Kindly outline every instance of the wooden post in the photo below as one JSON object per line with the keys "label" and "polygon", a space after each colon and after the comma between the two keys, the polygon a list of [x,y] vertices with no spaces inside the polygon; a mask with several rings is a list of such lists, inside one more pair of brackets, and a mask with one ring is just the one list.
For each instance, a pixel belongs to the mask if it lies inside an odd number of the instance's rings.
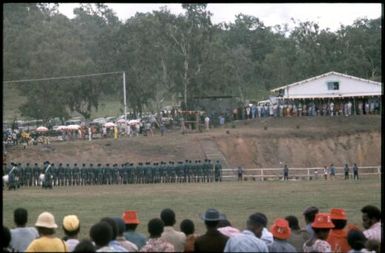
{"label": "wooden post", "polygon": [[264,175],[263,171],[265,170],[261,169],[261,181],[264,181]]}

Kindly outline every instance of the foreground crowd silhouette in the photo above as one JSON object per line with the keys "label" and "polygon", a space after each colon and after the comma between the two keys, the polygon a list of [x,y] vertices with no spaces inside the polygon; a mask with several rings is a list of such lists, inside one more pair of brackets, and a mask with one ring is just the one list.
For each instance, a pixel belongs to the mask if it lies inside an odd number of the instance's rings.
{"label": "foreground crowd silhouette", "polygon": [[313,206],[306,208],[303,212],[303,217],[307,227],[300,229],[297,217],[290,215],[284,218],[278,217],[269,228],[266,214],[259,212],[252,213],[245,221],[247,226],[243,230],[233,227],[225,215],[212,208],[207,209],[200,217],[204,223],[207,231],[201,235],[196,234],[194,223],[189,219],[182,220],[179,226],[180,232],[176,228],[176,216],[174,211],[169,208],[162,210],[159,217],[155,217],[147,222],[148,237],[136,232],[136,228],[140,223],[137,212],[132,210],[124,211],[120,217],[104,217],[90,227],[88,238],[78,238],[81,227],[81,223],[77,216],[72,214],[64,217],[61,226],[65,235],[62,239],[54,234],[59,227],[56,223],[54,215],[49,212],[43,212],[38,216],[34,227],[26,227],[28,220],[28,211],[23,208],[17,208],[14,212],[14,220],[16,227],[10,230],[3,226],[3,232],[2,239],[4,252],[150,252],[350,252],[380,252],[381,238],[381,210],[374,206],[368,205],[361,208],[363,232],[356,226],[348,223],[348,218],[344,210],[340,208],[333,208],[328,212],[322,212],[317,208]]}

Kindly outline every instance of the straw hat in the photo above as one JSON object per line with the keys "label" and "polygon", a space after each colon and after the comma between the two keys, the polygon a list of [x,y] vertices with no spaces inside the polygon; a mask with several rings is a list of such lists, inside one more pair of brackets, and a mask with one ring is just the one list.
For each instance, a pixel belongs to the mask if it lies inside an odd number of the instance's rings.
{"label": "straw hat", "polygon": [[277,218],[274,223],[271,227],[270,230],[274,237],[279,239],[284,240],[289,239],[291,234],[291,230],[289,226],[288,221],[282,218]]}
{"label": "straw hat", "polygon": [[68,231],[74,231],[78,229],[80,224],[80,222],[77,216],[75,215],[68,215],[63,218],[63,227]]}
{"label": "straw hat", "polygon": [[310,225],[314,228],[334,228],[334,224],[331,221],[331,219],[330,214],[326,213],[317,213],[313,223]]}
{"label": "straw hat", "polygon": [[55,224],[55,219],[53,215],[51,213],[47,212],[44,212],[39,215],[35,224],[36,227],[56,228],[58,227],[56,223]]}

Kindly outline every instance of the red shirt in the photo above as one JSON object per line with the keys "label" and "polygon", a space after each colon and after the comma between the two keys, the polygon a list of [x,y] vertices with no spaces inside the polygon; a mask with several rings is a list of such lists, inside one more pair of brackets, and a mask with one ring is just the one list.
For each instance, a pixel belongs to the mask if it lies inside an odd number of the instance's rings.
{"label": "red shirt", "polygon": [[347,233],[345,230],[341,229],[331,229],[328,236],[327,241],[331,246],[332,252],[345,253],[352,249],[351,248],[348,243],[347,240]]}

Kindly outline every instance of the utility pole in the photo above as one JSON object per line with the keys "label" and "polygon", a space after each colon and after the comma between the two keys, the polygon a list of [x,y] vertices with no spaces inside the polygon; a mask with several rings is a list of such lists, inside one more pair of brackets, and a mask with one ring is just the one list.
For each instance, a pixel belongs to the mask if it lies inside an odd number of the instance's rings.
{"label": "utility pole", "polygon": [[124,102],[124,119],[127,120],[127,110],[126,95],[126,85],[125,72],[123,72],[123,86]]}

